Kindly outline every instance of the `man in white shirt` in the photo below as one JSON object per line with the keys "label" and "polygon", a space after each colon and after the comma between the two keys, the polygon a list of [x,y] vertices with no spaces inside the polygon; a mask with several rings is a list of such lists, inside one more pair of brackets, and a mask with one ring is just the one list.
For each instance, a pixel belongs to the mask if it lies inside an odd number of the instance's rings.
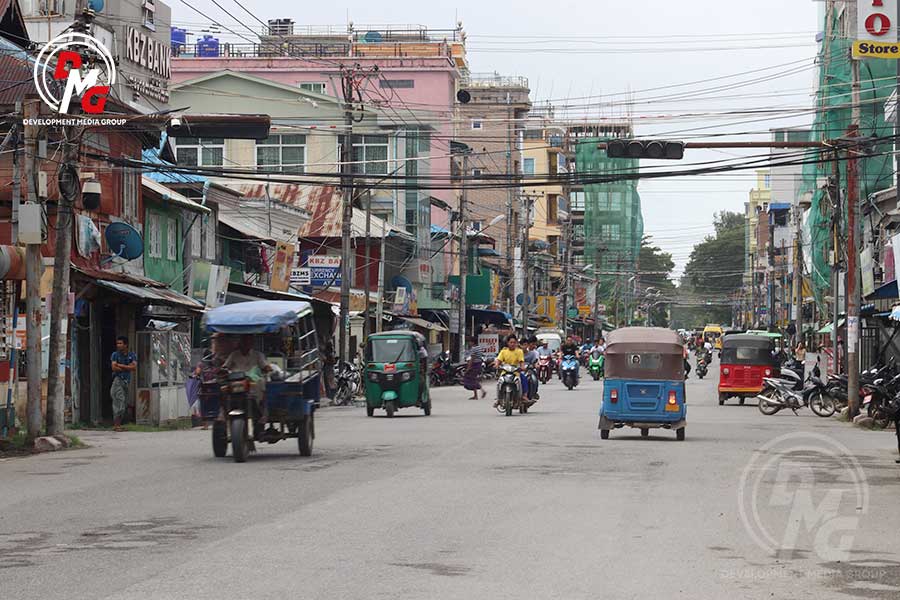
{"label": "man in white shirt", "polygon": [[[257,401],[261,402],[264,397],[265,385],[265,379],[264,374],[272,370],[271,365],[267,363],[264,355],[253,348],[253,335],[241,335],[239,347],[230,354],[223,365],[224,369],[232,372],[243,371],[253,382],[253,394]],[[252,372],[254,368],[259,368],[259,374],[255,376]]]}

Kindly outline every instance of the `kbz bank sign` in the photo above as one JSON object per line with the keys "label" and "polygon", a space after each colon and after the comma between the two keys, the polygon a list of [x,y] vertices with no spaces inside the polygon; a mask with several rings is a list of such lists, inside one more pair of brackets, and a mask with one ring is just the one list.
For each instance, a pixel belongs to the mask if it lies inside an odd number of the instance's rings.
{"label": "kbz bank sign", "polygon": [[81,108],[86,114],[99,115],[103,113],[111,87],[115,84],[117,75],[113,55],[99,40],[87,34],[69,31],[49,41],[39,52],[34,67],[33,75],[38,94],[45,103],[56,112],[64,115],[69,114],[73,99],[79,99]]}
{"label": "kbz bank sign", "polygon": [[875,58],[896,59],[900,58],[900,43],[898,43],[898,0],[858,0],[858,29],[855,41],[852,48],[852,55],[854,59]]}

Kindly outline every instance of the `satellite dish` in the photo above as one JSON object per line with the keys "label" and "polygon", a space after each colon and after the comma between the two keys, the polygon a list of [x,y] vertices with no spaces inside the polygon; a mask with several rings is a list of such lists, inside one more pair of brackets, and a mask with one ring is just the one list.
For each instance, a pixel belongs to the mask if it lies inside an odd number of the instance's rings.
{"label": "satellite dish", "polygon": [[381,33],[377,31],[368,31],[363,38],[366,43],[380,43],[383,39]]}
{"label": "satellite dish", "polygon": [[139,258],[143,253],[143,241],[141,235],[136,229],[124,222],[114,222],[107,226],[104,235],[112,256],[108,261],[114,258],[118,258],[128,261]]}
{"label": "satellite dish", "polygon": [[96,13],[102,11],[104,7],[104,0],[89,0],[88,5],[89,8]]}
{"label": "satellite dish", "polygon": [[468,104],[471,100],[471,93],[466,90],[459,90],[456,95],[457,100],[462,104]]}

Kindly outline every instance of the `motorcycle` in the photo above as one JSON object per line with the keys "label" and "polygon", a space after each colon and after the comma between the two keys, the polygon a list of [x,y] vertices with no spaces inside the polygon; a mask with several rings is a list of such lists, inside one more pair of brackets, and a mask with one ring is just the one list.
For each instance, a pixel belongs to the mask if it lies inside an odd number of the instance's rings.
{"label": "motorcycle", "polygon": [[699,379],[703,379],[707,375],[708,371],[708,358],[704,355],[697,359],[697,365],[695,373]]}
{"label": "motorcycle", "polygon": [[437,387],[447,385],[455,385],[461,382],[462,376],[465,369],[465,364],[458,365],[454,365],[451,360],[449,351],[446,351],[441,353],[433,365],[429,376],[431,387]]}
{"label": "motorcycle", "polygon": [[522,400],[522,395],[520,377],[518,368],[512,365],[503,364],[500,368],[500,373],[498,381],[498,401],[496,405],[498,412],[503,413],[507,416],[511,416],[515,407],[519,407],[520,413],[527,413],[527,407]]}
{"label": "motorcycle", "polygon": [[358,367],[351,363],[346,362],[340,367],[336,367],[335,379],[336,383],[336,389],[332,405],[343,406],[351,403],[353,398],[361,393],[362,389],[362,376]]}
{"label": "motorcycle", "polygon": [[540,356],[538,360],[537,371],[539,380],[541,384],[546,384],[551,378],[553,369],[551,356],[546,355],[544,356]]}
{"label": "motorcycle", "polygon": [[764,388],[758,396],[758,407],[761,413],[768,416],[773,415],[786,408],[790,409],[796,414],[797,410],[805,406],[809,406],[813,413],[821,417],[831,417],[835,412],[835,404],[827,393],[827,385],[818,377],[818,366],[807,379],[805,385],[801,384],[799,390],[797,386],[798,376],[792,371],[787,369],[782,372],[783,378],[764,378]]}
{"label": "motorcycle", "polygon": [[579,365],[576,356],[572,355],[565,355],[560,365],[560,377],[565,386],[570,390],[577,386],[578,380]]}
{"label": "motorcycle", "polygon": [[536,391],[538,389],[539,381],[536,366],[532,364],[528,364],[525,369],[525,373],[528,384],[529,395],[531,396],[531,400],[535,402],[539,397]]}
{"label": "motorcycle", "polygon": [[598,349],[597,351],[592,352],[588,360],[588,364],[589,370],[594,380],[597,381],[604,375],[604,356]]}

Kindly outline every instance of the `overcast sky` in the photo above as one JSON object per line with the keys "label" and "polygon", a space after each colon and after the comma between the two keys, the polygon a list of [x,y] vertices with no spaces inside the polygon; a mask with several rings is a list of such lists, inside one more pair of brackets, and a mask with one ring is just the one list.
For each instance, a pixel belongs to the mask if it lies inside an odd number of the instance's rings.
{"label": "overcast sky", "polygon": [[[498,1],[471,0],[446,3],[403,0],[354,2],[346,4],[281,0],[239,0],[261,19],[291,17],[298,25],[345,25],[349,18],[359,27],[365,24],[420,24],[436,29],[451,29],[461,20],[468,35],[468,53],[471,71],[528,76],[534,101],[550,100],[557,106],[570,105],[572,116],[614,117],[631,112],[638,136],[663,135],[676,139],[709,134],[760,132],[728,139],[768,139],[769,128],[811,123],[809,113],[774,120],[781,113],[712,115],[707,114],[750,109],[798,110],[811,107],[814,84],[815,39],[821,3],[811,0],[754,0],[750,2],[711,0],[596,0],[592,2]],[[666,251],[673,253],[679,270],[684,267],[694,243],[710,231],[713,212],[723,210],[742,211],[754,178],[747,173],[724,176],[685,177],[640,182],[645,228]],[[210,0],[189,0],[190,4],[222,24],[247,34],[247,26],[259,26],[232,0],[216,0],[242,22],[238,24]],[[758,151],[690,151],[681,165],[752,155]],[[166,0],[172,5],[174,23],[200,24],[204,19],[179,0]],[[652,91],[653,87],[688,85]]]}

